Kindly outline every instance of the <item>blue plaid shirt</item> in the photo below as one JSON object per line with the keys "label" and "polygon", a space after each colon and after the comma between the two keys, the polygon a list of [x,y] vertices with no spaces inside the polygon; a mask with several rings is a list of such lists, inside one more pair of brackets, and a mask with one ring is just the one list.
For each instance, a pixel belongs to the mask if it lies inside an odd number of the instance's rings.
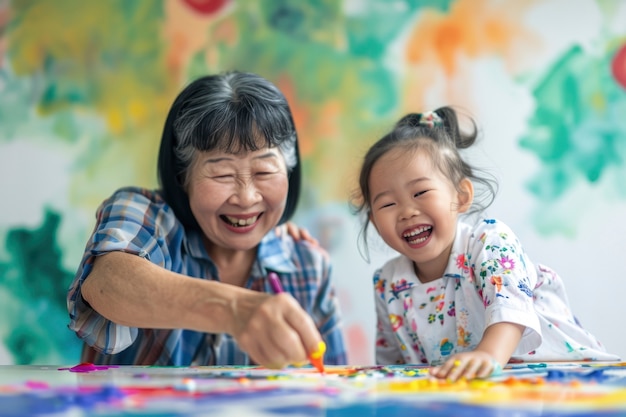
{"label": "blue plaid shirt", "polygon": [[[166,269],[186,275],[193,279],[218,280],[217,268],[204,249],[201,232],[185,230],[159,192],[128,186],[117,191],[98,208],[96,228],[86,246],[82,261],[68,292],[67,301],[70,318],[69,326],[85,343],[81,361],[99,364],[155,365],[166,366],[215,365],[249,365],[250,359],[229,334],[210,334],[182,329],[148,329],[127,327],[108,320],[90,307],[81,296],[81,286],[91,271],[95,257],[113,251],[122,251],[138,255]],[[297,241],[285,234],[278,238],[273,231],[266,235],[258,246],[257,257],[245,287],[257,291],[272,292],[266,277],[269,270],[277,272],[285,291],[291,294],[314,320],[327,346],[325,364],[346,364],[346,358],[338,303],[331,280],[331,266],[327,254],[324,250],[305,241]]]}

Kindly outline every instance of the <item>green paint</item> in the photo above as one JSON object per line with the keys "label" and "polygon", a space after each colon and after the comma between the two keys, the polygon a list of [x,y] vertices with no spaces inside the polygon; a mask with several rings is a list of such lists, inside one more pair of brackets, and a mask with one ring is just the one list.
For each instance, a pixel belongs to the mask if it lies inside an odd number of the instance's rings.
{"label": "green paint", "polygon": [[35,2],[23,0],[16,0],[11,3],[12,19],[7,28],[8,47],[7,52],[12,68],[17,76],[36,77],[38,86],[36,98],[41,112],[47,114],[66,109],[88,108],[106,112],[114,104],[123,105],[127,100],[138,96],[140,92],[160,91],[170,83],[166,75],[165,54],[167,46],[162,40],[163,3],[159,1],[136,1],[115,0],[97,2],[42,0]]}
{"label": "green paint", "polygon": [[[538,229],[546,234],[559,233],[571,229],[562,216],[548,214],[549,203],[556,202],[575,190],[580,183],[599,184],[610,172],[611,176],[626,174],[626,122],[623,116],[626,112],[626,96],[619,88],[609,71],[615,47],[607,49],[606,53],[599,55],[591,55],[576,45],[566,52],[547,72],[533,91],[538,106],[529,123],[528,133],[520,140],[521,147],[534,153],[542,163],[538,172],[527,182],[527,189],[541,202],[534,222]],[[623,182],[615,181],[617,194],[626,197]],[[551,218],[556,222],[546,222],[544,218]],[[586,207],[577,207],[581,211]]]}
{"label": "green paint", "polygon": [[45,217],[42,225],[36,229],[14,228],[7,232],[5,246],[9,259],[5,262],[0,262],[0,288],[13,300],[0,306],[1,316],[10,318],[10,328],[2,338],[4,343],[15,359],[16,364],[76,362],[79,358],[79,343],[75,335],[66,328],[69,319],[66,307],[66,292],[74,273],[63,269],[61,265],[62,253],[56,240],[56,236],[61,219],[60,214],[46,209]]}

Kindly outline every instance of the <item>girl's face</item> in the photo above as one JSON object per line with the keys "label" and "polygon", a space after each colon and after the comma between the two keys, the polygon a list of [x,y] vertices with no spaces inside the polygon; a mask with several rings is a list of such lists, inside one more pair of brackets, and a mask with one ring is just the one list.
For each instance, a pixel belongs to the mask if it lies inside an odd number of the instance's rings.
{"label": "girl's face", "polygon": [[221,248],[229,250],[249,250],[257,246],[263,237],[278,224],[285,207],[288,189],[288,175],[283,156],[277,148],[265,148],[256,151],[235,155],[219,151],[199,152],[193,162],[187,189],[191,209],[208,242],[209,248]]}
{"label": "girl's face", "polygon": [[460,185],[464,193],[459,193],[451,182],[433,164],[426,151],[409,151],[399,148],[388,152],[377,161],[372,168],[369,180],[370,194],[370,219],[382,238],[391,248],[413,260],[419,277],[422,282],[428,282],[441,277],[445,270],[454,240],[458,214],[467,211],[471,203],[473,192],[471,181],[465,178]]}

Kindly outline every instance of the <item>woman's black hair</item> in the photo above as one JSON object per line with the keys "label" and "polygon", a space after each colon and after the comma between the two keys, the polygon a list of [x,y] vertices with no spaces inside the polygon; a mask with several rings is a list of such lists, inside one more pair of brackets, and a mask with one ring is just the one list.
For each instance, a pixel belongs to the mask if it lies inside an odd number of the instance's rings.
{"label": "woman's black hair", "polygon": [[188,171],[196,151],[220,150],[233,154],[258,150],[266,146],[279,148],[286,161],[289,176],[286,206],[279,224],[288,221],[296,211],[301,185],[301,169],[297,135],[292,114],[286,99],[280,90],[271,82],[256,74],[234,71],[201,77],[192,82],[178,95],[168,113],[164,127],[158,157],[158,177],[163,197],[186,228],[199,230],[199,226],[190,208],[186,185]]}

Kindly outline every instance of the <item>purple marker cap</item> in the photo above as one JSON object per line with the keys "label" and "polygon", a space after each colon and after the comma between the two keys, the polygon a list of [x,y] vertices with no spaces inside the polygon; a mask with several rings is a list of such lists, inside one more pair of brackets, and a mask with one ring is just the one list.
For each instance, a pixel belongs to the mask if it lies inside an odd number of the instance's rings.
{"label": "purple marker cap", "polygon": [[269,272],[268,276],[268,280],[270,285],[275,294],[283,293],[284,291],[281,285],[278,275],[274,272]]}

